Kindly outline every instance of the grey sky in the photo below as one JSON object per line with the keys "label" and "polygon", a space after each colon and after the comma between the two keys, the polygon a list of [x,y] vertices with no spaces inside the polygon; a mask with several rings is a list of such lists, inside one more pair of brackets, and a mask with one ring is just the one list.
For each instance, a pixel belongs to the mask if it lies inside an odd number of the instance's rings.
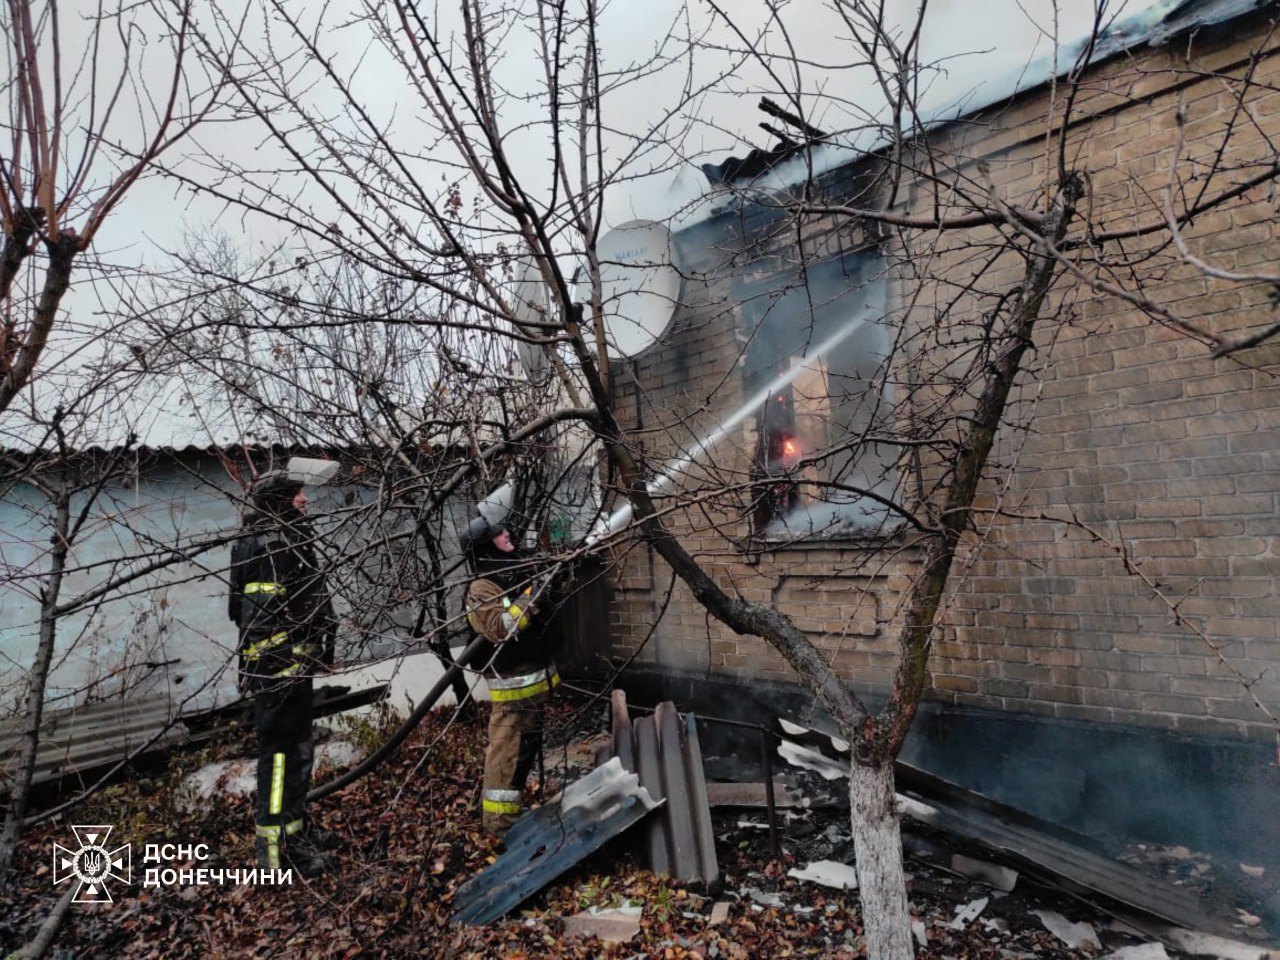
{"label": "grey sky", "polygon": [[[674,60],[663,71],[624,85],[604,99],[602,117],[617,133],[606,139],[606,151],[616,159],[630,139],[659,127],[651,150],[629,171],[639,177],[609,190],[604,208],[607,226],[638,218],[667,219],[704,194],[708,186],[696,164],[772,142],[760,128],[759,96],[798,97],[813,122],[829,130],[850,131],[884,115],[884,104],[868,67],[858,65],[850,30],[829,3],[737,0],[718,9],[731,9],[735,25],[764,56],[765,64],[741,54],[744,41],[705,0],[647,0],[606,6],[599,29],[605,69],[623,74],[661,49]],[[1013,90],[1030,65],[1043,77],[1045,61],[1087,36],[1095,13],[1089,0],[993,0],[931,0],[921,35],[922,104],[932,110],[962,102],[981,103]],[[299,241],[279,224],[155,177],[138,184],[107,223],[94,248],[114,262],[166,264],[164,250],[181,247],[188,233],[212,229],[232,236],[250,262],[278,244],[293,245]],[[370,113],[387,126],[389,139],[405,152],[424,183],[460,178],[451,149],[429,143],[424,105],[406,81],[405,69],[388,57],[349,14],[358,4],[307,7],[307,16],[328,18],[315,32]],[[251,180],[277,183],[305,198],[317,217],[340,219],[329,201],[299,175],[278,173],[291,164],[253,118],[207,124],[169,160],[196,180],[216,177],[229,162],[257,171]],[[550,139],[543,105],[536,98],[543,81],[531,32],[518,27],[503,37],[498,78],[513,94],[501,111],[522,176],[535,193],[547,194],[551,180]],[[85,351],[87,332],[101,325],[99,300],[110,309],[114,294],[90,288],[82,275],[67,303],[61,347]],[[141,415],[162,436],[171,417],[196,423],[191,410],[172,410],[172,389],[162,399],[146,398]],[[1133,0],[1108,6],[1108,19],[1162,12],[1176,0]],[[319,113],[334,114],[340,102],[322,81],[307,93],[309,105]],[[916,2],[888,0],[888,19],[901,30],[915,19]],[[261,56],[268,48],[266,29],[254,14],[245,33],[250,49]],[[438,10],[438,27],[443,35],[455,34],[460,25],[455,7],[446,2]],[[159,85],[165,76],[164,58],[151,50],[142,77]],[[324,81],[318,70],[295,52],[299,80]],[[144,130],[121,123],[114,130],[125,144],[141,143]],[[275,26],[269,45],[273,51],[297,49]],[[688,32],[704,40],[690,52],[681,45]],[[200,10],[202,27],[215,30],[208,11]],[[700,93],[681,103],[684,84]],[[241,187],[230,180],[222,186],[232,193]],[[137,95],[155,96],[144,82]]]}

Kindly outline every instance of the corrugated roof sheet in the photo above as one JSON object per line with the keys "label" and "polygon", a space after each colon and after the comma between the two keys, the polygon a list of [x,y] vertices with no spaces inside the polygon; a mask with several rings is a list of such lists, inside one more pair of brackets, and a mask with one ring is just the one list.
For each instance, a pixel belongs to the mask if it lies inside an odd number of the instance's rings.
{"label": "corrugated roof sheet", "polygon": [[[1139,12],[1115,20],[1101,32],[1089,61],[1095,64],[1141,46],[1159,46],[1197,30],[1220,27],[1251,13],[1280,5],[1274,0],[1162,0]],[[746,157],[731,156],[718,163],[700,166],[714,187],[731,182],[740,187],[759,178],[758,186],[767,189],[783,188],[802,181],[812,172],[816,176],[853,161],[884,146],[889,141],[876,131],[866,130],[843,142],[835,136],[830,144],[815,146],[808,156],[802,151],[753,151]],[[1057,56],[1041,57],[1025,69],[978,84],[963,97],[936,105],[922,104],[919,115],[925,127],[941,126],[1027,92],[1071,70],[1087,45],[1087,38],[1057,50]],[[715,211],[703,207],[700,219]]]}

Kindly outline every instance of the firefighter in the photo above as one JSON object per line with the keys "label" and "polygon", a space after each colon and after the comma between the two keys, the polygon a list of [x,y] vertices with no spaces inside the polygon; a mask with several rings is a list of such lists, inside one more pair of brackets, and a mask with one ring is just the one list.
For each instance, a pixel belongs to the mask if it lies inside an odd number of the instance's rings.
{"label": "firefighter", "polygon": [[508,530],[481,517],[470,522],[461,544],[475,578],[468,587],[465,603],[470,626],[497,646],[485,672],[490,693],[491,709],[481,801],[483,827],[490,835],[503,835],[522,810],[522,790],[543,745],[542,708],[560,679],[553,659],[554,643],[550,627],[550,585],[533,556],[515,547]]}
{"label": "firefighter", "polygon": [[281,469],[264,474],[253,484],[240,538],[233,546],[230,576],[229,617],[239,626],[239,677],[241,693],[254,697],[254,716],[258,747],[255,847],[258,865],[269,868],[291,867],[304,876],[315,876],[333,865],[325,852],[337,845],[332,834],[314,829],[307,821],[304,806],[312,775],[313,674],[333,663],[335,619],[330,596],[312,544],[314,534],[305,517],[307,500],[302,483]]}

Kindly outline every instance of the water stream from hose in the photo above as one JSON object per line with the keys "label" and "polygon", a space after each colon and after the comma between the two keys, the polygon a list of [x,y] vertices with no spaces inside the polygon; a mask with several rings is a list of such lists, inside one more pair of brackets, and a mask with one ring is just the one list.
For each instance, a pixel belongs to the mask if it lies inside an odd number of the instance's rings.
{"label": "water stream from hose", "polygon": [[[667,464],[661,474],[647,484],[646,489],[650,496],[660,495],[668,489],[674,481],[702,456],[710,451],[777,392],[792,383],[800,374],[809,369],[842,342],[865,325],[868,317],[858,317],[851,320],[806,354],[803,360],[757,391],[703,439],[696,441],[689,452]],[[591,546],[623,529],[631,522],[634,505],[627,503],[605,519],[598,523],[585,540],[586,545]]]}

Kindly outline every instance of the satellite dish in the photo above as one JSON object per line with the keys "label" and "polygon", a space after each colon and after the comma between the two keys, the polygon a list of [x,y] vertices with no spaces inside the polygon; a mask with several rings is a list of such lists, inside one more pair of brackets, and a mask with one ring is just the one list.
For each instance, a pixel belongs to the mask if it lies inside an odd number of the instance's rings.
{"label": "satellite dish", "polygon": [[598,243],[597,252],[600,261],[605,338],[609,356],[616,358],[635,356],[661,338],[668,328],[678,301],[680,289],[680,275],[674,264],[670,230],[655,221],[637,220],[622,225],[603,236]]}

